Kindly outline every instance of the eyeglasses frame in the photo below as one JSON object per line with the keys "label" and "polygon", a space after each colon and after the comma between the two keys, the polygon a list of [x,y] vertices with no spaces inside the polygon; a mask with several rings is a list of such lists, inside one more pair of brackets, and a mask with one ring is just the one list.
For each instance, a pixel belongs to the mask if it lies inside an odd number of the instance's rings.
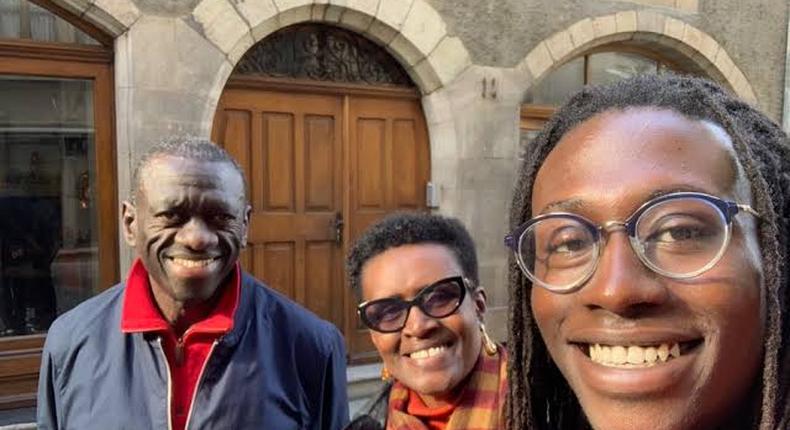
{"label": "eyeglasses frame", "polygon": [[[410,300],[406,300],[395,297],[391,297],[364,301],[358,304],[357,309],[357,313],[362,322],[371,330],[381,333],[394,333],[402,331],[408,320],[409,314],[412,307],[417,306],[425,315],[435,319],[440,319],[445,318],[455,313],[463,303],[467,294],[467,289],[471,294],[473,285],[471,280],[461,274],[440,279],[420,289],[418,293]],[[450,281],[460,281],[461,293],[457,304],[451,311],[444,315],[439,317],[432,316],[424,311],[419,305],[421,298],[428,289]],[[394,299],[401,300],[406,304],[406,314],[403,324],[397,330],[382,330],[374,328],[366,316],[364,311],[370,304],[381,301]]]}
{"label": "eyeglasses frame", "polygon": [[[509,234],[505,236],[504,241],[505,246],[512,250],[520,269],[534,284],[558,294],[567,294],[579,290],[590,279],[597,269],[603,249],[603,237],[615,231],[625,231],[628,236],[630,245],[640,261],[652,271],[668,278],[680,280],[693,278],[709,270],[717,264],[726,252],[730,241],[732,229],[732,219],[740,212],[745,212],[761,219],[760,214],[749,205],[728,201],[706,193],[685,191],[665,194],[649,200],[641,205],[624,221],[609,220],[599,225],[580,215],[567,212],[553,212],[539,215],[530,219]],[[661,269],[648,260],[644,253],[643,247],[637,237],[637,226],[639,218],[649,209],[660,203],[681,198],[696,198],[704,201],[715,207],[723,217],[726,223],[724,240],[719,251],[710,262],[698,270],[685,274],[677,274]],[[567,287],[560,288],[544,283],[531,274],[521,256],[519,251],[526,230],[533,225],[548,218],[571,218],[579,222],[590,230],[595,241],[595,262],[587,273],[576,282]]]}

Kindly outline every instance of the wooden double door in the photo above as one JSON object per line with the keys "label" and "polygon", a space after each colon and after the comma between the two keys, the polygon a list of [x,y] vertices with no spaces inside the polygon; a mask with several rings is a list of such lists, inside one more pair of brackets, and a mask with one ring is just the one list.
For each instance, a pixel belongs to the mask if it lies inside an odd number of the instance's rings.
{"label": "wooden double door", "polygon": [[343,268],[344,257],[351,243],[369,225],[393,210],[425,210],[425,190],[429,175],[429,147],[424,119],[417,93],[411,90],[324,85],[306,82],[287,82],[247,79],[231,79],[219,101],[212,137],[238,160],[246,174],[252,211],[248,248],[241,254],[242,266],[255,276],[338,327],[345,336],[350,357],[355,362],[377,357],[368,335],[356,316],[356,301],[347,284]]}

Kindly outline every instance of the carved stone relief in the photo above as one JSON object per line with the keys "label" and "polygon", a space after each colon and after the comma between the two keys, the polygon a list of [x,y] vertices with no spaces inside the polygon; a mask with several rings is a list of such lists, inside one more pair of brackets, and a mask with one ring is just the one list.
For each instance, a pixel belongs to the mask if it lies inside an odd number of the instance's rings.
{"label": "carved stone relief", "polygon": [[240,75],[251,75],[273,77],[283,77],[337,82],[379,85],[415,86],[398,62],[381,47],[361,36],[349,31],[331,26],[312,24],[302,24],[283,29],[269,36],[251,48],[240,61],[233,73]]}

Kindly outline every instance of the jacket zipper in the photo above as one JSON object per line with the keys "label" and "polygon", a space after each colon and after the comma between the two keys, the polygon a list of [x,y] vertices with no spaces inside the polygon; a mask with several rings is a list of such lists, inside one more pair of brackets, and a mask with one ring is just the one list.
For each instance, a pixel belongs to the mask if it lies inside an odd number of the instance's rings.
{"label": "jacket zipper", "polygon": [[171,415],[172,403],[172,381],[171,374],[168,361],[163,348],[162,344],[162,340],[161,336],[157,338],[158,346],[163,358],[167,373],[167,420],[168,430],[172,430],[172,419]]}
{"label": "jacket zipper", "polygon": [[186,430],[188,430],[190,422],[191,416],[194,406],[195,400],[201,384],[203,375],[208,364],[212,354],[219,340],[215,340],[212,344],[210,348],[209,352],[203,364],[200,372],[198,376],[197,384],[194,390],[184,428]]}

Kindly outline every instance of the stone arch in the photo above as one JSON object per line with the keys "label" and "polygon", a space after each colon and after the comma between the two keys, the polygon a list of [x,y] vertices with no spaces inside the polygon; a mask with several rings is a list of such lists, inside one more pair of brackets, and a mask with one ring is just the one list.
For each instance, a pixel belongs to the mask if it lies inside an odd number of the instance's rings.
{"label": "stone arch", "polygon": [[614,43],[623,43],[648,46],[670,57],[679,58],[726,86],[744,100],[755,105],[758,101],[751,85],[723,47],[708,34],[683,21],[651,11],[639,11],[625,11],[614,14],[580,20],[567,28],[556,33],[541,42],[527,54],[517,67],[529,86],[538,81],[554,69],[574,57],[596,47]]}
{"label": "stone arch", "polygon": [[[293,24],[310,21],[336,25],[356,32],[385,47],[388,52],[399,61],[423,94],[429,94],[451,82],[472,63],[470,56],[460,39],[447,34],[445,21],[425,0],[279,0],[264,0],[253,2],[230,2],[226,0],[203,0],[195,9],[192,15],[196,23],[201,26],[204,36],[227,56],[227,60],[217,75],[210,92],[210,100],[216,104],[227,80],[235,66],[247,50],[260,40],[280,29]],[[204,124],[210,124],[215,111],[213,106],[205,111]]]}
{"label": "stone arch", "polygon": [[60,7],[77,17],[91,23],[108,34],[110,37],[116,38],[126,32],[140,16],[140,12],[132,1],[90,0],[92,1],[78,0],[51,0],[55,5]]}

